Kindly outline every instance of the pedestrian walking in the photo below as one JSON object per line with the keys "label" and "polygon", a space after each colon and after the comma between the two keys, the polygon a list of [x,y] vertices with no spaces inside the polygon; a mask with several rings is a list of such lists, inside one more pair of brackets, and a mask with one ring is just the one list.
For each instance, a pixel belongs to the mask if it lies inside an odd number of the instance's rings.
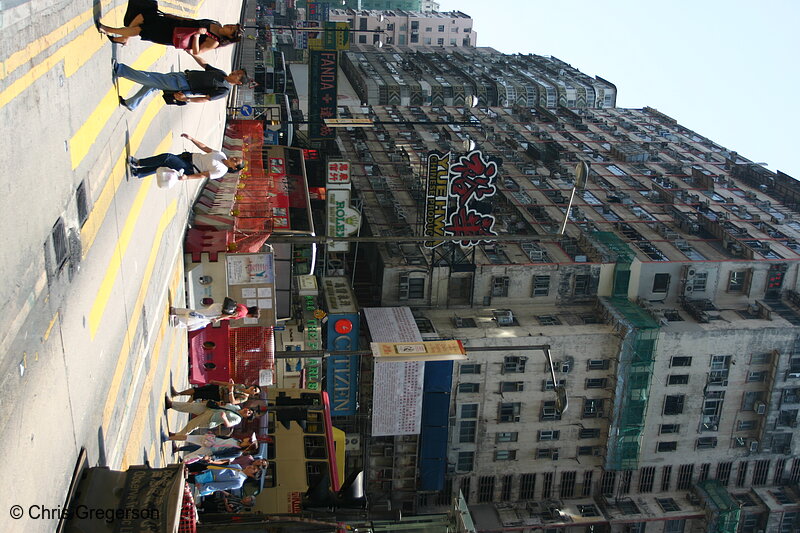
{"label": "pedestrian walking", "polygon": [[200,428],[211,429],[221,426],[229,428],[233,427],[240,423],[243,419],[252,420],[256,414],[251,409],[232,404],[227,404],[211,407],[205,402],[179,402],[166,399],[166,408],[196,415],[179,431],[162,437],[162,440],[185,440],[186,436],[193,431]]}
{"label": "pedestrian walking", "polygon": [[240,41],[243,31],[240,24],[230,24],[222,25],[217,21],[209,19],[191,19],[165,13],[158,9],[158,2],[151,0],[129,0],[122,27],[110,27],[97,21],[96,26],[99,32],[108,36],[110,41],[124,46],[130,37],[138,37],[144,40],[189,51],[196,55]]}
{"label": "pedestrian walking", "polygon": [[113,73],[115,78],[120,77],[128,79],[143,86],[133,96],[127,99],[119,96],[119,103],[130,111],[135,110],[145,98],[157,91],[163,91],[164,98],[167,103],[173,105],[185,105],[189,103],[201,103],[225,98],[228,94],[233,85],[239,85],[248,81],[247,73],[243,68],[227,74],[223,71],[212,66],[198,56],[192,56],[195,60],[204,70],[188,70],[181,72],[160,73],[156,72],[140,71],[122,63],[113,62]]}
{"label": "pedestrian walking", "polygon": [[239,304],[233,314],[225,314],[222,309],[222,304],[213,304],[205,308],[198,310],[183,308],[170,308],[170,324],[174,327],[184,327],[191,331],[195,331],[204,328],[209,325],[225,320],[229,320],[245,318],[258,318],[260,315],[260,309],[256,306],[247,307]]}
{"label": "pedestrian walking", "polygon": [[[229,157],[223,152],[214,150],[185,133],[180,136],[189,140],[203,152],[183,152],[179,154],[164,153],[149,157],[138,159],[132,156],[129,160],[129,172],[133,177],[143,178],[154,174],[159,168],[163,167],[174,170],[175,179],[181,181],[193,179],[219,179],[228,173],[237,173],[245,167],[242,158],[233,156]],[[247,315],[250,311],[245,312],[248,308],[244,306],[236,307],[236,315],[245,313],[241,316],[231,316],[222,313],[221,305],[214,304],[206,310],[197,312],[207,316],[220,319],[241,318]],[[181,309],[177,308],[178,314],[185,315]]]}
{"label": "pedestrian walking", "polygon": [[260,387],[254,385],[249,387],[243,384],[237,384],[232,380],[225,382],[212,380],[209,384],[195,387],[191,387],[182,391],[177,391],[171,388],[171,396],[189,396],[191,400],[210,400],[219,402],[226,401],[229,403],[238,404],[258,395],[261,391]]}

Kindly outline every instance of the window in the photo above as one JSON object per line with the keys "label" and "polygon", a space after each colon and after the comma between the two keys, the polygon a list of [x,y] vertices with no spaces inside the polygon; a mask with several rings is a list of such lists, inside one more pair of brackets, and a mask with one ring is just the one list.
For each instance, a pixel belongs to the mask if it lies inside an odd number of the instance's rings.
{"label": "window", "polygon": [[572,498],[574,495],[576,472],[574,471],[566,471],[561,473],[561,477],[560,490],[559,496],[562,498]]}
{"label": "window", "polygon": [[750,371],[746,379],[747,382],[763,382],[766,380],[767,372],[765,371]]}
{"label": "window", "polygon": [[425,317],[414,317],[415,323],[420,333],[436,333],[436,331],[431,320]]}
{"label": "window", "polygon": [[757,428],[758,420],[740,420],[738,422],[737,431],[748,431],[753,430]]}
{"label": "window", "polygon": [[590,294],[590,276],[583,274],[576,274],[575,277],[573,289],[573,296],[585,296]]}
{"label": "window", "polygon": [[414,277],[408,279],[409,287],[409,299],[423,299],[425,296],[425,278]]}
{"label": "window", "polygon": [[659,434],[674,434],[679,433],[680,424],[660,424]]}
{"label": "window", "polygon": [[770,464],[771,460],[767,459],[755,461],[752,482],[753,486],[761,486],[766,485],[767,481]]}
{"label": "window", "polygon": [[677,447],[677,441],[664,441],[658,443],[657,448],[657,452],[669,452],[676,451]]}
{"label": "window", "polygon": [[480,383],[460,383],[458,386],[458,393],[478,393],[480,388]]}
{"label": "window", "polygon": [[655,476],[656,467],[652,466],[647,467],[643,467],[640,469],[639,480],[638,493],[648,493],[652,492]]}
{"label": "window", "polygon": [[473,419],[478,417],[478,412],[479,404],[475,403],[471,403],[467,404],[461,404],[461,410],[460,419]]}
{"label": "window", "polygon": [[516,450],[495,450],[494,461],[503,461],[516,460]]}
{"label": "window", "polygon": [[727,385],[731,356],[729,355],[711,355],[711,363],[709,375],[709,384],[720,385]]}
{"label": "window", "polygon": [[[597,517],[601,516],[600,512],[594,504],[578,504],[577,507],[581,517]],[[586,473],[591,473],[591,471],[587,471]],[[584,486],[586,485],[584,482]]]}
{"label": "window", "polygon": [[537,433],[537,441],[552,441],[559,440],[560,434],[560,430],[539,430]]}
{"label": "window", "polygon": [[524,390],[524,382],[520,381],[515,381],[511,382],[501,382],[500,387],[500,393],[507,392],[519,392]]}
{"label": "window", "polygon": [[558,448],[537,448],[536,453],[536,459],[547,459],[558,460],[559,456]]}
{"label": "window", "polygon": [[679,385],[688,384],[689,380],[689,374],[682,374],[680,375],[672,375],[668,376],[668,385]]}
{"label": "window", "polygon": [[503,373],[523,373],[525,370],[525,365],[528,357],[512,356],[505,356],[504,359],[503,369]]}
{"label": "window", "polygon": [[601,478],[600,489],[602,495],[606,497],[612,497],[614,493],[614,488],[616,483],[616,479],[617,473],[614,471],[603,471],[603,474]]}
{"label": "window", "polygon": [[[586,497],[591,495],[593,487],[592,484],[593,473],[592,469],[584,471],[583,487],[581,496]],[[580,508],[586,506],[579,506],[582,516],[586,516]],[[600,516],[599,514],[596,516]],[[591,506],[594,507],[594,505]]]}
{"label": "window", "polygon": [[597,456],[601,455],[601,448],[598,446],[579,446],[577,449],[577,456]]}
{"label": "window", "polygon": [[746,391],[743,396],[742,411],[756,411],[756,403],[763,403],[763,391]]}
{"label": "window", "polygon": [[696,272],[694,276],[687,281],[687,285],[692,287],[692,292],[703,292],[706,290],[708,274],[707,272]]}
{"label": "window", "polygon": [[463,420],[459,422],[459,443],[470,443],[475,442],[477,426],[477,421],[473,420]]}
{"label": "window", "polygon": [[587,362],[587,370],[605,370],[609,368],[609,359],[589,359]]}
{"label": "window", "polygon": [[603,399],[584,399],[583,410],[583,418],[594,418],[603,417],[604,415],[603,407],[604,403]]}
{"label": "window", "polygon": [[540,296],[548,296],[549,292],[550,280],[550,275],[538,275],[533,277],[533,281],[532,294],[533,297]]}
{"label": "window", "polygon": [[680,506],[677,504],[673,498],[656,498],[656,501],[661,508],[665,512],[675,512],[681,510]]}
{"label": "window", "polygon": [[497,432],[495,439],[496,443],[509,442],[517,442],[518,438],[518,432]]}
{"label": "window", "polygon": [[502,481],[501,490],[500,501],[510,501],[512,498],[512,491],[513,475],[504,475],[501,480]]}
{"label": "window", "polygon": [[772,360],[772,352],[763,352],[765,353],[753,354],[751,357],[750,365],[761,365],[770,364]]}
{"label": "window", "polygon": [[536,317],[539,323],[544,326],[559,325],[562,323],[555,315],[538,315]]}
{"label": "window", "polygon": [[438,32],[444,32],[445,30],[445,26],[443,25],[439,25],[438,28]]}
{"label": "window", "polygon": [[463,375],[468,374],[481,374],[481,364],[471,363],[462,363],[459,368],[459,373]]}
{"label": "window", "polygon": [[541,421],[548,420],[561,420],[561,414],[556,410],[556,401],[543,401],[542,404],[542,408],[540,418]]}
{"label": "window", "polygon": [[667,293],[669,288],[670,280],[670,274],[666,273],[656,273],[654,276],[652,291],[654,293]]}
{"label": "window", "polygon": [[730,479],[730,475],[732,467],[732,462],[720,462],[717,466],[716,475],[716,479],[724,486],[728,486]]}
{"label": "window", "polygon": [[606,387],[607,383],[607,378],[587,378],[585,382],[585,389],[601,389]]}
{"label": "window", "polygon": [[414,31],[416,30],[417,32],[419,29],[419,21],[411,21],[411,30]]}
{"label": "window", "polygon": [[454,317],[453,323],[456,328],[474,328],[478,326],[473,318],[463,317]]}
{"label": "window", "polygon": [[599,438],[600,434],[600,428],[581,428],[579,431],[579,439],[592,439]]}
{"label": "window", "polygon": [[682,414],[684,405],[684,395],[667,395],[665,399],[665,403],[663,413],[665,415],[677,415]]}
{"label": "window", "polygon": [[675,356],[671,358],[670,367],[686,367],[691,366],[692,362],[692,357],[682,356]]}
{"label": "window", "polygon": [[432,43],[432,38],[428,37],[427,37],[425,38],[424,39],[424,44],[430,46]]}
{"label": "window", "polygon": [[406,45],[406,35],[402,34],[401,33],[398,37],[398,44],[402,46],[405,45]]}
{"label": "window", "polygon": [[717,447],[717,437],[699,437],[696,442],[696,449],[709,449]]}
{"label": "window", "polygon": [[748,464],[747,460],[742,462],[740,462],[738,471],[737,475],[736,486],[739,487],[743,487],[745,484],[747,476]]}
{"label": "window", "polygon": [[304,443],[305,457],[311,459],[324,459],[327,457],[326,444],[325,438],[321,436],[303,436]]}
{"label": "window", "polygon": [[492,501],[494,496],[495,482],[495,476],[481,476],[478,480],[478,502],[483,503]]}
{"label": "window", "polygon": [[[556,388],[552,379],[547,379],[542,381],[542,391],[552,391]],[[562,388],[566,386],[566,379],[558,379],[558,385]],[[545,371],[549,373],[549,367],[548,365]]]}
{"label": "window", "polygon": [[687,490],[690,488],[693,475],[694,465],[692,464],[683,464],[685,465],[680,465],[678,473],[678,479],[676,489],[679,490]]}
{"label": "window", "polygon": [[728,275],[728,292],[740,292],[744,291],[744,281],[747,271],[745,270],[735,270]]}
{"label": "window", "polygon": [[442,46],[444,45],[444,40],[443,38],[439,38],[438,40],[437,38],[437,45]]}
{"label": "window", "polygon": [[361,44],[366,44],[367,42],[367,36],[365,35],[359,35],[358,38],[358,42]]}
{"label": "window", "polygon": [[459,452],[457,458],[457,463],[456,467],[458,471],[463,472],[468,472],[473,470],[474,460],[474,452]]}
{"label": "window", "polygon": [[429,26],[425,27],[425,29],[426,34],[428,32],[432,32],[432,27]]}
{"label": "window", "polygon": [[455,38],[451,38],[449,41],[450,45],[453,46],[457,46],[457,39]]}
{"label": "window", "polygon": [[498,422],[518,422],[520,419],[521,402],[503,402],[499,404],[498,413]]}
{"label": "window", "polygon": [[684,533],[685,529],[686,521],[685,519],[677,519],[673,520],[667,520],[665,523],[664,533]]}
{"label": "window", "polygon": [[520,475],[519,499],[522,500],[533,499],[535,490],[536,482],[536,473],[528,473]]}
{"label": "window", "polygon": [[672,465],[666,465],[662,467],[661,488],[661,492],[668,492],[670,489],[671,479]]}
{"label": "window", "polygon": [[494,297],[504,297],[508,296],[508,291],[510,280],[506,275],[501,277],[492,277],[492,284],[491,295]]}

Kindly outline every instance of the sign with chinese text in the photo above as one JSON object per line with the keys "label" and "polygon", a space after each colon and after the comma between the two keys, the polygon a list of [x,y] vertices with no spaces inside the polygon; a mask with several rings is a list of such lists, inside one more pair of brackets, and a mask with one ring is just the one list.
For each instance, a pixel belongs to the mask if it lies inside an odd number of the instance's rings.
{"label": "sign with chinese text", "polygon": [[307,2],[307,20],[328,21],[329,19],[329,14],[330,4],[327,2]]}
{"label": "sign with chinese text", "polygon": [[[331,188],[327,190],[326,202],[327,222],[327,236],[344,237],[355,234],[359,229],[361,221],[361,214],[350,206],[351,193],[349,189]],[[349,249],[349,242],[332,242],[327,245],[327,250],[337,252],[347,252]]]}
{"label": "sign with chinese text", "polygon": [[466,353],[461,342],[457,340],[448,340],[444,341],[431,341],[392,343],[381,342],[377,343],[371,343],[373,357],[380,358],[384,361],[430,361],[461,360],[466,359]]}
{"label": "sign with chinese text", "polygon": [[326,181],[328,188],[334,187],[345,188],[350,188],[351,179],[350,174],[350,161],[328,161],[327,166],[327,181]]}
{"label": "sign with chinese text", "polygon": [[[385,362],[375,359],[373,382],[372,436],[382,436],[419,434],[421,426],[424,374],[425,362]],[[376,342],[401,343],[417,343],[423,341],[409,307],[394,307],[390,308],[364,308],[364,316],[368,324],[372,340]]]}
{"label": "sign with chinese text", "polygon": [[324,120],[337,117],[337,86],[338,52],[326,50],[311,50],[309,60],[309,135],[311,140],[326,140],[335,138],[335,129],[324,124]]}
{"label": "sign with chinese text", "polygon": [[308,38],[308,50],[323,50],[336,51],[349,50],[350,46],[350,32],[349,23],[345,22],[323,22],[324,32],[316,32]]}
{"label": "sign with chinese text", "polygon": [[474,246],[478,241],[468,238],[472,236],[487,236],[498,235],[494,230],[494,217],[475,208],[478,202],[494,196],[497,190],[495,183],[497,175],[497,163],[488,158],[478,149],[466,155],[456,156],[450,152],[443,154],[435,152],[429,152],[427,170],[425,216],[423,234],[433,238],[425,243],[426,247],[433,248],[445,242],[435,238],[447,235],[464,236],[465,240],[459,241],[462,247]]}

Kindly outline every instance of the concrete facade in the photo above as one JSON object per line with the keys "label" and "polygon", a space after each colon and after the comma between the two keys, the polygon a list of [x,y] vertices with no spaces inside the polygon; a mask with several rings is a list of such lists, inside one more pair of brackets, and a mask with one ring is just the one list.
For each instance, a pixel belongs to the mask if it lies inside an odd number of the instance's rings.
{"label": "concrete facade", "polygon": [[407,46],[413,48],[425,46],[476,47],[477,35],[473,29],[473,21],[469,16],[459,11],[446,12],[430,11],[411,11],[400,9],[383,10],[361,9],[331,9],[329,21],[349,22],[352,30],[351,39],[352,44],[371,45],[381,42],[385,45]]}
{"label": "concrete facade", "polygon": [[[441,494],[420,495],[419,510],[435,509],[460,491],[471,505],[478,530],[625,531],[794,531],[800,523],[793,510],[800,500],[790,486],[800,481],[797,423],[800,398],[800,313],[798,291],[799,229],[795,182],[787,175],[772,173],[651,109],[584,108],[562,105],[505,105],[467,107],[469,88],[446,105],[373,105],[341,110],[341,117],[372,117],[376,127],[341,129],[337,145],[353,167],[353,187],[364,206],[362,234],[385,236],[387,242],[363,249],[355,288],[361,301],[384,306],[410,305],[431,337],[462,339],[470,357],[454,371],[446,488]],[[464,154],[471,143],[498,162],[497,192],[480,207],[494,217],[498,240],[466,248],[445,244],[431,250],[409,236],[421,235],[425,220],[427,152]],[[359,50],[345,54],[344,67],[354,89],[373,99],[370,86],[382,87],[381,58]],[[592,165],[585,188],[577,191],[563,236],[559,232],[574,182],[574,166],[582,161]],[[392,58],[398,64],[448,62],[455,73],[460,50],[430,60],[412,51]],[[556,377],[554,383],[543,347],[548,346]],[[516,62],[481,51],[497,64]],[[558,388],[566,393],[568,408],[558,402]],[[741,513],[740,501],[753,500],[752,508]],[[774,506],[775,493],[787,508]]]}

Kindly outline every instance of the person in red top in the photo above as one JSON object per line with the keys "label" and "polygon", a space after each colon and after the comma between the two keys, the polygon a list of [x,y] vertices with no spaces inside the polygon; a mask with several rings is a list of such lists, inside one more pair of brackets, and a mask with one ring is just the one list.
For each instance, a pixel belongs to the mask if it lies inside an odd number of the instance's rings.
{"label": "person in red top", "polygon": [[209,325],[217,323],[223,320],[228,320],[246,318],[258,318],[260,314],[260,309],[256,306],[248,307],[238,303],[233,313],[224,313],[222,307],[222,303],[216,303],[200,310],[184,308],[170,308],[170,325],[174,327],[185,327],[192,331],[204,328]]}

